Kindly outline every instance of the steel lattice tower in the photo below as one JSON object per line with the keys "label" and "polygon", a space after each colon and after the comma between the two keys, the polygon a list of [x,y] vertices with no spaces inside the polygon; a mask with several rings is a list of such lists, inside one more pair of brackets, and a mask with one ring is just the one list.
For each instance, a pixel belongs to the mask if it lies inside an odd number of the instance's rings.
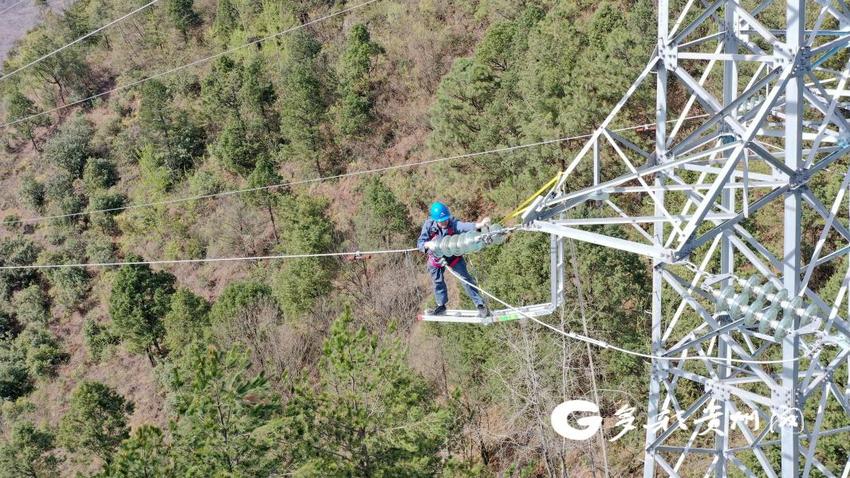
{"label": "steel lattice tower", "polygon": [[[849,476],[848,443],[850,436],[848,286],[850,275],[845,257],[850,251],[850,223],[848,216],[848,102],[850,8],[846,0],[780,1],[692,0],[676,2],[658,0],[658,45],[645,69],[549,191],[538,198],[523,214],[523,228],[645,255],[652,260],[652,362],[648,406],[648,426],[670,419],[666,426],[646,428],[645,476],[679,475],[681,469],[703,469],[706,476]],[[624,111],[639,95],[656,95],[656,136],[618,134],[613,128],[627,122]],[[720,433],[706,433],[708,422],[695,423],[712,404]],[[761,424],[736,422],[742,413],[757,413]],[[839,284],[824,277],[843,277]]]}

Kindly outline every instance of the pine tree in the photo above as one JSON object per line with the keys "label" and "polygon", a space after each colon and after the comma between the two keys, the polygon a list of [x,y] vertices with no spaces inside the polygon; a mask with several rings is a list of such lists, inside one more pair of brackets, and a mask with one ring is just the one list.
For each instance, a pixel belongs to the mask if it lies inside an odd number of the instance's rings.
{"label": "pine tree", "polygon": [[95,455],[108,464],[111,460],[113,452],[130,434],[126,419],[134,411],[134,405],[110,387],[99,382],[83,381],[72,394],[68,411],[61,420],[58,437],[63,446],[73,452],[78,450]]}
{"label": "pine tree", "polygon": [[163,343],[170,353],[179,353],[194,340],[201,335],[203,330],[209,323],[208,317],[210,305],[205,299],[196,295],[187,289],[182,288],[177,290],[171,298],[170,307],[163,320],[163,324],[165,331]]}
{"label": "pine tree", "polygon": [[367,247],[388,247],[401,241],[411,239],[411,221],[406,206],[401,203],[393,192],[378,178],[373,178],[365,183],[362,188],[364,196],[354,220],[355,228],[358,238],[358,246],[362,248]]}
{"label": "pine tree", "polygon": [[34,102],[20,91],[15,89],[6,97],[8,122],[16,122],[12,126],[18,135],[23,138],[30,141],[34,149],[39,152],[42,150],[36,140],[36,128],[46,126],[50,124],[50,120],[47,115],[43,115],[28,119],[23,119],[38,113]]}
{"label": "pine tree", "polygon": [[261,375],[252,375],[248,370],[250,363],[245,353],[236,349],[223,350],[197,343],[190,347],[174,371],[171,386],[175,389],[174,402],[178,418],[171,424],[175,463],[182,476],[229,476],[262,477],[275,476],[282,457],[279,418],[280,409],[277,396],[270,392],[266,378]]}
{"label": "pine tree", "polygon": [[153,272],[148,265],[127,265],[120,268],[114,278],[109,304],[109,312],[114,324],[114,328],[118,335],[129,342],[131,350],[146,353],[153,364],[154,356],[162,354],[161,342],[165,331],[161,320],[169,310],[171,297],[174,292],[175,277],[167,272]]}
{"label": "pine tree", "polygon": [[[308,196],[283,197],[281,209],[282,220],[287,226],[281,233],[281,248],[283,252],[293,254],[317,254],[330,252],[334,243],[334,227],[327,214],[328,204],[326,200],[313,198]],[[336,271],[336,264],[333,259],[326,257],[310,257],[285,261],[277,275],[274,286],[275,296],[284,312],[291,315],[298,315],[307,311],[319,297],[326,295],[332,289],[331,281]]]}
{"label": "pine tree", "polygon": [[333,325],[324,346],[319,372],[318,389],[314,391],[306,382],[300,387],[287,407],[289,441],[297,445],[297,475],[307,477],[316,476],[381,477],[401,476],[412,477],[430,477],[440,475],[447,439],[453,432],[453,414],[449,409],[439,404],[423,379],[405,363],[399,342],[380,343],[363,329],[353,330],[350,312],[346,312]]}
{"label": "pine tree", "polygon": [[322,96],[322,84],[313,64],[320,48],[314,39],[302,33],[294,36],[289,43],[289,56],[282,69],[282,88],[287,93],[280,98],[280,110],[281,132],[286,143],[283,153],[286,157],[314,167],[318,175],[323,173],[320,150],[322,146],[320,126],[325,117],[326,109]]}
{"label": "pine tree", "polygon": [[82,116],[76,116],[61,126],[56,134],[45,145],[43,155],[46,160],[62,168],[74,178],[81,178],[87,160],[93,153],[90,142],[93,132],[92,123]]}
{"label": "pine tree", "polygon": [[233,31],[239,27],[238,20],[238,11],[231,0],[218,0],[215,17],[213,25],[213,34],[222,46],[226,46]]}
{"label": "pine tree", "polygon": [[248,177],[248,188],[265,188],[256,190],[249,193],[248,200],[255,205],[266,210],[269,216],[275,241],[279,243],[279,239],[275,217],[275,210],[281,198],[282,188],[266,188],[268,186],[282,183],[282,177],[279,175],[273,162],[265,157],[261,157],[258,161],[254,169]]}
{"label": "pine tree", "polygon": [[366,126],[372,118],[374,102],[371,81],[371,70],[374,56],[383,50],[378,45],[371,41],[369,33],[364,25],[359,24],[354,26],[348,36],[346,48],[339,60],[337,74],[339,79],[337,104],[335,105],[336,127],[341,134],[347,137],[357,136],[364,132]]}
{"label": "pine tree", "polygon": [[112,460],[101,473],[93,478],[175,478],[179,476],[176,472],[171,454],[171,447],[165,440],[162,430],[152,425],[143,425],[134,431],[128,439],[124,440],[114,454]]}
{"label": "pine tree", "polygon": [[8,440],[0,444],[0,478],[18,478],[22,477],[37,478],[52,478],[58,475],[58,465],[60,461],[52,452],[55,446],[55,436],[50,430],[38,428],[28,421],[15,422],[11,430],[11,435]]}
{"label": "pine tree", "polygon": [[188,38],[188,30],[193,27],[201,23],[201,18],[193,9],[194,0],[168,0],[168,13],[177,29],[180,31],[185,42]]}

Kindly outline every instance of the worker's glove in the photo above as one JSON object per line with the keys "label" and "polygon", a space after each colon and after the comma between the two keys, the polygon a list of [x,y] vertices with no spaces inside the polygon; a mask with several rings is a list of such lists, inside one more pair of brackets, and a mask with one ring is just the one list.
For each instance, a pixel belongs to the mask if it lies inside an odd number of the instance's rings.
{"label": "worker's glove", "polygon": [[426,241],[424,244],[424,248],[427,250],[433,250],[435,247],[435,241]]}
{"label": "worker's glove", "polygon": [[437,263],[442,267],[446,267],[447,266],[447,262],[445,258],[446,257],[440,257],[437,259]]}
{"label": "worker's glove", "polygon": [[491,220],[489,217],[485,217],[480,221],[475,224],[476,228],[479,229],[483,229],[483,228],[488,226],[491,224]]}

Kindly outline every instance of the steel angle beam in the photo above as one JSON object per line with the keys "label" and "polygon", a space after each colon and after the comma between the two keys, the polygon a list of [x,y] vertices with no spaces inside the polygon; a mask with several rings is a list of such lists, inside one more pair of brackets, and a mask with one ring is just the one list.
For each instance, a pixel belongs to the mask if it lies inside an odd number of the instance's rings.
{"label": "steel angle beam", "polygon": [[573,239],[602,246],[626,251],[649,257],[667,261],[671,261],[672,257],[672,251],[666,250],[660,246],[641,243],[589,231],[579,229],[545,221],[535,221],[530,224],[522,227],[522,230],[542,232],[565,238]]}

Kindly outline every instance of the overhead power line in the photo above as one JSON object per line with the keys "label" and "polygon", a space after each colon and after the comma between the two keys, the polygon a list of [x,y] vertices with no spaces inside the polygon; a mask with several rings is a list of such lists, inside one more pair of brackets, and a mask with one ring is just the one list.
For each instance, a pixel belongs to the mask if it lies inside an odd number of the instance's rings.
{"label": "overhead power line", "polygon": [[62,263],[5,266],[0,266],[0,270],[24,270],[80,268],[94,267],[98,268],[107,267],[118,267],[132,265],[167,265],[224,262],[256,261],[267,260],[279,260],[305,258],[336,257],[350,256],[354,257],[374,255],[407,253],[417,251],[416,247],[405,249],[324,253],[263,255],[253,256],[240,256],[209,258],[138,261],[127,261],[84,263],[74,263],[60,264]]}
{"label": "overhead power line", "polygon": [[0,77],[0,81],[4,80],[23,70],[32,66],[96,34],[111,26],[124,20],[158,2],[160,0],[153,0],[148,3],[104,25],[99,28],[88,33],[57,49],[38,58]]}
{"label": "overhead power line", "polygon": [[[35,217],[5,221],[6,225],[17,224],[31,224],[51,220],[85,216],[93,214],[114,212],[132,209],[170,205],[199,200],[217,198],[247,193],[321,182],[325,181],[378,173],[387,171],[417,167],[438,163],[473,158],[493,154],[507,153],[514,151],[575,140],[590,138],[594,133],[585,134],[558,138],[513,146],[503,147],[482,151],[438,158],[416,162],[355,171],[334,175],[290,181],[262,186],[232,190],[144,203],[126,205],[117,207],[91,210],[72,213]],[[615,131],[637,130],[655,126],[654,122],[616,129]],[[686,120],[700,118],[707,115],[697,115],[686,118]]]}
{"label": "overhead power line", "polygon": [[[46,264],[0,266],[0,270],[54,269],[67,268],[108,267],[117,267],[133,265],[167,265],[201,263],[296,259],[305,258],[380,255],[408,253],[418,251],[415,247],[403,249],[327,253],[299,254],[289,254],[191,259],[104,262],[92,263]],[[599,347],[609,349],[639,357],[660,360],[703,360],[755,364],[777,364],[801,360],[803,356],[788,360],[775,360],[753,361],[734,359],[721,359],[710,357],[673,357],[652,355],[623,348],[588,336],[562,330],[555,327],[527,314],[483,289],[479,286],[466,280],[454,271],[449,265],[445,267],[460,281],[478,290],[483,294],[524,317],[568,338],[581,341]]]}
{"label": "overhead power line", "polygon": [[368,1],[325,15],[298,25],[221,52],[211,55],[177,67],[162,71],[127,84],[118,86],[113,88],[70,103],[0,124],[0,128],[4,128],[32,119],[88,102],[101,97],[137,86],[150,80],[156,79],[211,60],[292,32],[334,17],[339,16],[364,7],[381,0],[368,0]]}

